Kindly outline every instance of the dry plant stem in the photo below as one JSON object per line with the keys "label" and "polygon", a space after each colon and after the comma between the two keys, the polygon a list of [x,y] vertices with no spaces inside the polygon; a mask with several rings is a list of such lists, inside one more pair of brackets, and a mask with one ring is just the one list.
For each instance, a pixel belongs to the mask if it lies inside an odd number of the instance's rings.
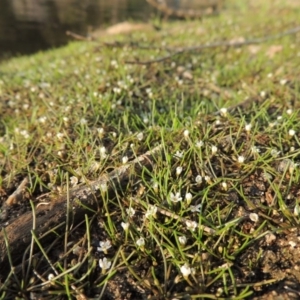
{"label": "dry plant stem", "polygon": [[23,197],[24,190],[25,190],[29,183],[28,177],[25,177],[20,184],[16,190],[9,196],[4,205],[8,206],[12,206],[12,205],[17,203],[18,202],[22,201]]}
{"label": "dry plant stem", "polygon": [[[178,215],[165,209],[160,209],[162,208],[157,207],[157,212],[160,214],[179,221],[182,222],[187,223],[185,222],[190,222],[191,220],[181,217]],[[216,233],[217,232],[213,229],[204,225],[199,225],[200,229],[207,233],[207,234],[212,235]],[[139,200],[138,199],[133,197],[134,198],[130,198],[136,203],[139,204]]]}
{"label": "dry plant stem", "polygon": [[92,37],[86,37],[79,34],[75,33],[71,31],[66,31],[66,35],[69,36],[70,36],[75,39],[77,40],[88,41],[92,41],[95,39]]}
{"label": "dry plant stem", "polygon": [[151,60],[145,61],[125,61],[125,63],[130,64],[136,64],[145,65],[162,62],[173,57],[184,53],[191,52],[197,52],[206,49],[224,47],[240,47],[255,44],[259,44],[267,42],[273,40],[279,39],[285,36],[296,34],[300,31],[300,26],[293,28],[284,32],[260,38],[244,40],[244,41],[233,42],[231,41],[222,42],[217,42],[213,43],[190,47],[182,48],[166,56]]}

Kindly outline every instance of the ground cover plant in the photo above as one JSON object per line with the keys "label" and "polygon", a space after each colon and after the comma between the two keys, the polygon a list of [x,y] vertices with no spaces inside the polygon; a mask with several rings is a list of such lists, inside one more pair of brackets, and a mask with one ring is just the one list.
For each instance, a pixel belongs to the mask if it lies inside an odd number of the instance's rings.
{"label": "ground cover plant", "polygon": [[[282,299],[298,299],[300,295],[299,246],[299,150],[299,34],[289,35],[259,44],[236,47],[219,47],[171,56],[172,49],[220,41],[237,41],[274,35],[299,26],[300,7],[296,1],[238,1],[230,0],[220,16],[199,20],[163,23],[160,31],[134,33],[129,36],[106,36],[94,42],[74,42],[64,48],[2,62],[0,66],[0,197],[1,201],[0,270],[0,299]],[[149,64],[129,63],[153,60],[170,55],[168,59]]]}

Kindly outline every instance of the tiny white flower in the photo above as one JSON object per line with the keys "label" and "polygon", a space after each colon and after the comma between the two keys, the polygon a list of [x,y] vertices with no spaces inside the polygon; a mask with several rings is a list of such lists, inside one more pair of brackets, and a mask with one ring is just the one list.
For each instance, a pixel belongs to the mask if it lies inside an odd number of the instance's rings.
{"label": "tiny white flower", "polygon": [[290,136],[294,136],[296,132],[295,130],[291,129],[290,129],[288,133]]}
{"label": "tiny white flower", "polygon": [[299,216],[300,212],[300,208],[298,203],[297,202],[294,208],[294,214],[295,216]]}
{"label": "tiny white flower", "polygon": [[250,123],[245,125],[245,129],[247,132],[251,132],[250,131],[252,127],[252,125]]}
{"label": "tiny white flower", "polygon": [[292,109],[287,109],[287,111],[286,111],[288,115],[290,115],[294,112],[293,111]]}
{"label": "tiny white flower", "polygon": [[243,156],[238,156],[238,161],[240,164],[244,163],[245,159],[245,157]]}
{"label": "tiny white flower", "polygon": [[157,211],[157,207],[154,205],[150,205],[147,210],[146,214],[145,215],[146,218],[154,217],[155,218]]}
{"label": "tiny white flower", "polygon": [[204,144],[205,143],[201,140],[200,140],[196,142],[196,147],[200,149]]}
{"label": "tiny white flower", "polygon": [[218,149],[216,146],[212,146],[211,149],[213,155],[217,153]]}
{"label": "tiny white flower", "polygon": [[78,183],[78,178],[74,176],[70,177],[70,182],[71,186],[75,187]]}
{"label": "tiny white flower", "polygon": [[187,263],[185,263],[181,268],[180,266],[180,270],[184,278],[187,278],[191,273],[191,269]]}
{"label": "tiny white flower", "polygon": [[141,132],[137,134],[137,139],[140,141],[142,141],[144,136],[143,132]]}
{"label": "tiny white flower", "polygon": [[100,147],[99,151],[100,149],[100,153],[101,155],[106,154],[106,149],[103,145],[102,147]]}
{"label": "tiny white flower", "polygon": [[176,203],[177,202],[182,201],[182,198],[179,192],[176,192],[176,194],[173,194],[171,191],[170,195],[170,199],[171,201]]}
{"label": "tiny white flower", "polygon": [[281,79],[280,82],[281,85],[285,85],[286,84],[288,80],[286,79]]}
{"label": "tiny white flower", "polygon": [[83,125],[87,124],[87,120],[84,118],[83,117],[80,121],[80,124]]}
{"label": "tiny white flower", "polygon": [[178,239],[180,244],[183,245],[185,245],[187,243],[187,239],[186,236],[180,236]]}
{"label": "tiny white flower", "polygon": [[107,183],[105,182],[100,184],[100,189],[102,192],[106,192],[108,189]]}
{"label": "tiny white flower", "polygon": [[221,108],[220,111],[220,115],[224,117],[228,116],[227,115],[227,108]]}
{"label": "tiny white flower", "polygon": [[158,187],[159,187],[157,182],[154,182],[152,186],[155,193],[158,193]]}
{"label": "tiny white flower", "polygon": [[186,193],[185,198],[188,205],[191,203],[192,198],[192,194],[190,193]]}
{"label": "tiny white flower", "polygon": [[221,184],[224,191],[227,191],[228,187],[227,183],[224,181],[223,180],[222,184]]}
{"label": "tiny white flower", "polygon": [[269,124],[270,129],[271,128],[275,127],[278,123],[276,120],[275,122],[270,122]]}
{"label": "tiny white flower", "polygon": [[38,119],[39,122],[44,124],[47,120],[47,117],[45,116],[43,116]]}
{"label": "tiny white flower", "polygon": [[110,268],[111,266],[111,262],[106,259],[108,258],[104,257],[103,259],[99,259],[99,265],[102,270],[106,270]]}
{"label": "tiny white flower", "polygon": [[58,139],[58,140],[62,141],[64,136],[64,134],[62,133],[57,133],[56,136]]}
{"label": "tiny white flower", "polygon": [[99,241],[100,247],[97,247],[97,251],[104,252],[106,254],[107,254],[107,250],[112,247],[112,245],[110,241],[108,240],[104,241],[100,241],[100,243]]}
{"label": "tiny white flower", "polygon": [[65,106],[64,108],[64,112],[69,112],[71,109],[71,107],[69,106]]}
{"label": "tiny white flower", "polygon": [[107,156],[106,152],[106,148],[104,146],[100,147],[99,151],[100,149],[100,155],[101,159],[105,159]]}
{"label": "tiny white flower", "polygon": [[252,146],[251,149],[251,153],[253,154],[257,154],[261,151],[260,150],[257,146]]}
{"label": "tiny white flower", "polygon": [[195,179],[195,180],[197,184],[201,184],[203,180],[202,181],[202,176],[201,175],[197,175]]}
{"label": "tiny white flower", "polygon": [[55,276],[53,275],[55,274],[50,273],[48,276],[48,280],[51,281],[53,280]]}
{"label": "tiny white flower", "polygon": [[281,151],[279,151],[276,149],[272,149],[270,153],[271,153],[272,156],[276,158],[277,156],[278,158],[278,154],[279,155]]}
{"label": "tiny white flower", "polygon": [[110,63],[112,67],[117,68],[118,68],[118,62],[116,60],[112,60]]}
{"label": "tiny white flower", "polygon": [[128,162],[128,157],[127,156],[123,156],[122,159],[122,163],[125,164]]}
{"label": "tiny white flower", "polygon": [[191,206],[190,205],[191,212],[201,212],[202,206],[202,204],[197,204],[199,205]]}
{"label": "tiny white flower", "polygon": [[212,181],[210,177],[211,176],[206,175],[204,178],[207,183],[210,184],[212,183]]}
{"label": "tiny white flower", "polygon": [[121,225],[125,232],[126,231],[129,229],[129,223],[128,222],[126,223],[122,222]]}
{"label": "tiny white flower", "polygon": [[22,135],[24,138],[28,139],[30,137],[27,131],[28,130],[22,130],[19,132],[21,136]]}
{"label": "tiny white flower", "polygon": [[291,248],[295,248],[297,244],[297,243],[293,241],[289,241],[288,244],[289,244]]}
{"label": "tiny white flower", "polygon": [[184,130],[183,134],[186,139],[189,135],[189,130],[185,129],[187,130]]}
{"label": "tiny white flower", "polygon": [[137,246],[141,248],[144,247],[145,243],[145,241],[143,237],[140,237],[136,242]]}
{"label": "tiny white flower", "polygon": [[215,122],[215,123],[217,126],[222,124],[221,120],[219,119],[218,118]]}
{"label": "tiny white flower", "polygon": [[254,222],[257,222],[259,218],[258,214],[254,213],[250,213],[249,216],[250,220]]}
{"label": "tiny white flower", "polygon": [[97,130],[99,137],[103,137],[104,133],[104,128],[97,128]]}
{"label": "tiny white flower", "polygon": [[268,245],[272,244],[275,240],[276,242],[276,235],[274,235],[274,234],[270,232],[271,233],[266,234],[265,239],[265,240],[267,244]]}
{"label": "tiny white flower", "polygon": [[194,221],[186,220],[186,224],[187,228],[193,231],[195,231],[195,230],[197,227],[197,223]]}
{"label": "tiny white flower", "polygon": [[59,157],[63,157],[64,156],[64,152],[60,150],[57,152],[57,154]]}
{"label": "tiny white flower", "polygon": [[175,156],[179,158],[182,158],[184,153],[179,151],[176,151]]}
{"label": "tiny white flower", "polygon": [[126,210],[126,211],[129,217],[133,217],[135,214],[135,210],[131,207],[127,209]]}
{"label": "tiny white flower", "polygon": [[176,168],[176,175],[179,176],[182,172],[183,168],[180,166]]}

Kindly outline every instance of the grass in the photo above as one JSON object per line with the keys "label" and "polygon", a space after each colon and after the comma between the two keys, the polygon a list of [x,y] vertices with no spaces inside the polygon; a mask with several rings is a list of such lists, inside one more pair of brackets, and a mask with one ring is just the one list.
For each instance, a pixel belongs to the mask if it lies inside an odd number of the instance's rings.
{"label": "grass", "polygon": [[[90,215],[83,216],[79,224],[58,224],[57,228],[49,228],[49,234],[63,228],[64,234],[59,234],[47,244],[32,230],[32,238],[22,260],[15,264],[13,255],[10,264],[16,266],[0,280],[0,299],[241,299],[262,297],[270,292],[280,295],[299,296],[298,246],[299,208],[299,103],[299,34],[259,45],[232,49],[219,48],[177,56],[163,62],[146,66],[124,63],[135,58],[144,60],[165,55],[167,51],[129,47],[105,47],[99,42],[74,42],[63,48],[1,62],[0,100],[0,196],[3,204],[24,178],[29,177],[29,183],[23,198],[9,208],[9,215],[1,219],[1,228],[22,213],[32,210],[33,222],[37,217],[35,207],[39,205],[55,205],[55,199],[78,185],[86,184],[161,145],[162,153],[156,156],[153,170],[143,169],[128,181],[126,188],[113,194],[102,189],[97,196],[103,204]],[[130,36],[104,37],[105,41],[129,44],[132,40],[142,45],[179,47],[242,38],[258,37],[284,31],[296,25],[299,19],[300,7],[292,5],[294,1],[264,1],[260,3],[229,0],[221,16],[197,21],[164,23],[160,32],[135,33]],[[220,110],[241,102],[247,98],[253,100],[250,105],[231,111]],[[71,207],[74,201],[69,197],[66,206]]]}

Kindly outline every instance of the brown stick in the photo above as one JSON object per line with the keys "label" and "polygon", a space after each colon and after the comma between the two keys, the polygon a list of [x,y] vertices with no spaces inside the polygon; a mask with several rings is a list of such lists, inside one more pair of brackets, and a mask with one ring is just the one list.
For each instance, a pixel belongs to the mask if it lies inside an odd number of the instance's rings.
{"label": "brown stick", "polygon": [[78,40],[88,41],[92,41],[95,39],[92,37],[86,37],[82,35],[75,33],[71,31],[66,31],[66,35],[69,36],[70,36],[75,39]]}
{"label": "brown stick", "polygon": [[22,181],[20,185],[17,188],[8,198],[5,202],[6,207],[7,206],[11,206],[14,204],[23,200],[23,195],[25,190],[28,185],[29,182],[28,177],[25,177]]}
{"label": "brown stick", "polygon": [[300,26],[296,27],[281,33],[260,38],[249,39],[244,41],[232,42],[233,41],[218,42],[190,47],[182,48],[166,56],[151,60],[145,61],[125,61],[125,63],[130,64],[149,65],[147,64],[158,63],[164,61],[178,55],[189,52],[198,52],[202,50],[207,49],[223,47],[230,47],[235,48],[255,44],[259,44],[274,40],[279,39],[285,36],[296,34],[300,31]]}

